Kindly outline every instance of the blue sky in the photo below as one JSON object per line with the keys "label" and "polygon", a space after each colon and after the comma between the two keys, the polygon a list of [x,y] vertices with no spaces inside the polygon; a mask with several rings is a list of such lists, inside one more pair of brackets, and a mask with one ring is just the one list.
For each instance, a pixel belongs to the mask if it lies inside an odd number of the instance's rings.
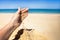
{"label": "blue sky", "polygon": [[59,3],[60,5],[60,0],[0,0],[0,9],[14,9],[20,7],[22,8],[25,7],[37,9],[60,9],[59,5],[60,7]]}

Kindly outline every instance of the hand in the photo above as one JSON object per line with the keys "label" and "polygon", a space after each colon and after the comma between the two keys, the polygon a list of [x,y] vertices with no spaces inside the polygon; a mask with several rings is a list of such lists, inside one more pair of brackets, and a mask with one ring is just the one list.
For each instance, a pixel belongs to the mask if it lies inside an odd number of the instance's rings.
{"label": "hand", "polygon": [[20,7],[17,12],[13,17],[11,21],[3,28],[0,30],[0,40],[8,40],[8,39],[12,33],[21,23],[27,16],[28,14],[28,10],[29,9],[25,8],[21,10]]}
{"label": "hand", "polygon": [[11,21],[14,26],[18,27],[21,23],[28,15],[28,8],[21,9],[19,8],[16,14],[13,16],[12,21]]}

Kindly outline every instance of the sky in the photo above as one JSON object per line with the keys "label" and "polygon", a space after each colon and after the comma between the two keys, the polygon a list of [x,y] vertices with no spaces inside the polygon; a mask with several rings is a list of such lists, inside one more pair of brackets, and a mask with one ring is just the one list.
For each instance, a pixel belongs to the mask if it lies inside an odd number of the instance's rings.
{"label": "sky", "polygon": [[19,7],[22,8],[26,7],[27,8],[40,9],[60,9],[59,5],[60,7],[59,3],[60,5],[60,0],[0,0],[0,9],[15,9]]}

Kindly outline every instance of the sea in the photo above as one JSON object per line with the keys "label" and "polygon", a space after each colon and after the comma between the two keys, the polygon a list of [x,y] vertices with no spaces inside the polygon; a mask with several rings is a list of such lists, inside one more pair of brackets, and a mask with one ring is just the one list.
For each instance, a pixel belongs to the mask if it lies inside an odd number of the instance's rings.
{"label": "sea", "polygon": [[[41,13],[39,14],[44,13],[49,13],[56,14],[60,14],[60,9],[29,9],[28,12],[31,13]],[[14,13],[19,9],[0,9],[0,13]]]}

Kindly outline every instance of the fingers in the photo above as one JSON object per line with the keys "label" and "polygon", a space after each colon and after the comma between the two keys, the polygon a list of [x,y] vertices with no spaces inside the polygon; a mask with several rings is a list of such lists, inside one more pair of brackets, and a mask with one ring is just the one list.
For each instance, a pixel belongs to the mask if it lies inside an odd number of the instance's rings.
{"label": "fingers", "polygon": [[22,20],[24,20],[28,15],[28,8],[24,8],[20,11],[22,12],[21,17],[22,15]]}
{"label": "fingers", "polygon": [[28,8],[25,8],[21,10],[22,14],[22,16],[28,16]]}
{"label": "fingers", "polygon": [[27,8],[23,8],[23,9],[20,10],[22,11],[26,9]]}
{"label": "fingers", "polygon": [[28,8],[25,8],[20,11],[23,13],[24,13],[28,12]]}
{"label": "fingers", "polygon": [[28,15],[28,8],[24,8],[22,9],[18,8],[17,14],[21,16],[22,20],[26,18]]}
{"label": "fingers", "polygon": [[21,12],[24,13],[28,12],[28,8],[25,8],[21,9],[19,7],[17,13],[20,14]]}

